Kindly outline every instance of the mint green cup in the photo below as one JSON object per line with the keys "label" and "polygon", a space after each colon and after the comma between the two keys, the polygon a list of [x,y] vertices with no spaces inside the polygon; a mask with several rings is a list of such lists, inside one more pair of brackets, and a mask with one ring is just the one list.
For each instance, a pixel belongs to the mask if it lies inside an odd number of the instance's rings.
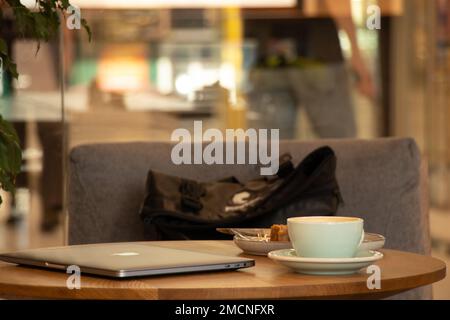
{"label": "mint green cup", "polygon": [[310,217],[294,217],[287,220],[289,236],[293,247],[298,256],[316,258],[349,258],[354,257],[364,237],[363,223],[363,219],[351,217],[323,217],[314,216]]}

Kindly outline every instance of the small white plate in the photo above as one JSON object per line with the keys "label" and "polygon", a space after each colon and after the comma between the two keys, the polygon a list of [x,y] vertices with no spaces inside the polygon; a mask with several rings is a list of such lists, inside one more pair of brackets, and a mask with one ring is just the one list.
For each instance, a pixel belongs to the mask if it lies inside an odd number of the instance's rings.
{"label": "small white plate", "polygon": [[385,243],[385,237],[379,234],[371,233],[367,233],[366,231],[363,242],[359,247],[359,250],[362,251],[378,250],[384,247]]}
{"label": "small white plate", "polygon": [[359,251],[355,257],[351,258],[314,258],[298,257],[294,249],[284,249],[282,250],[273,251],[268,254],[269,258],[292,269],[296,272],[304,274],[315,275],[344,275],[357,273],[361,269],[367,267],[383,257],[383,254],[377,251]]}
{"label": "small white plate", "polygon": [[275,250],[288,249],[293,247],[289,241],[278,241],[262,240],[256,237],[253,241],[250,237],[244,239],[237,235],[234,238],[234,243],[247,254],[254,255],[260,255],[265,256],[270,252]]}

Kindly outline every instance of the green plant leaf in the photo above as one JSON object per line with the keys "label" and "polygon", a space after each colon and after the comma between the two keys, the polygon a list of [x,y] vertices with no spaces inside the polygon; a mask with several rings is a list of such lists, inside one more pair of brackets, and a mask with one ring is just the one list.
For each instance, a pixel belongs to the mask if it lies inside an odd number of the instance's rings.
{"label": "green plant leaf", "polygon": [[8,54],[8,50],[6,42],[2,39],[0,37],[0,54],[6,55]]}
{"label": "green plant leaf", "polygon": [[2,118],[0,114],[0,189],[10,192],[14,192],[14,185],[16,176],[20,173],[22,160],[22,152],[17,134],[13,126]]}
{"label": "green plant leaf", "polygon": [[67,9],[70,5],[70,4],[69,0],[62,0],[60,1],[63,9]]}
{"label": "green plant leaf", "polygon": [[92,36],[92,32],[86,20],[83,18],[82,20],[81,18],[81,23],[83,27],[87,33],[88,34],[88,38],[89,42],[91,42]]}
{"label": "green plant leaf", "polygon": [[13,77],[17,79],[18,77],[17,67],[15,63],[12,62],[8,55],[3,55],[5,54],[0,53],[0,57],[2,58],[3,66],[4,70],[6,70],[10,72],[12,76]]}
{"label": "green plant leaf", "polygon": [[[36,54],[39,50],[41,40],[48,41],[58,34],[59,28],[61,23],[59,13],[64,13],[67,8],[71,6],[70,0],[35,0],[36,6],[31,10],[21,3],[21,0],[3,0],[2,4],[6,3],[10,8],[15,18],[15,24],[22,35],[36,39],[38,44]],[[0,114],[0,188],[13,193],[14,189],[15,178],[20,171],[22,160],[22,153],[19,140],[13,126],[3,119]],[[4,69],[8,71],[14,78],[18,78],[17,66],[8,54],[8,49],[6,41],[0,38],[0,56]],[[85,19],[81,19],[81,23],[84,29],[87,33],[91,42],[92,34],[90,27]],[[0,9],[0,18],[3,14],[2,8]],[[0,196],[0,205],[2,200]]]}
{"label": "green plant leaf", "polygon": [[[35,0],[36,6],[34,10],[31,10],[22,4],[20,0],[4,0],[11,8],[13,12],[19,32],[37,40],[38,44],[36,54],[38,53],[41,40],[48,41],[58,34],[58,30],[61,23],[59,13],[64,13],[71,5],[70,0]],[[92,38],[92,32],[86,20],[82,18],[81,23],[89,38],[90,42]],[[11,66],[15,65],[11,62]]]}
{"label": "green plant leaf", "polygon": [[18,73],[17,69],[17,65],[11,61],[9,59],[8,68],[8,69],[11,74],[13,78],[18,79],[19,74]]}

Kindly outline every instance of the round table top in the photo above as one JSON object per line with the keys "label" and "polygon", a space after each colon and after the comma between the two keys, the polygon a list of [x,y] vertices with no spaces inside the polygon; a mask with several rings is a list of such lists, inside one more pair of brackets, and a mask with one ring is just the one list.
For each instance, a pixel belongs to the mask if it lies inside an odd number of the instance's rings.
{"label": "round table top", "polygon": [[234,256],[254,258],[257,264],[253,267],[234,271],[228,271],[157,276],[131,279],[112,279],[81,274],[81,289],[67,289],[66,282],[69,275],[63,272],[18,266],[6,263],[0,263],[0,298],[41,298],[74,299],[262,299],[315,298],[382,298],[417,287],[430,284],[445,278],[446,266],[442,261],[431,257],[394,250],[380,250],[385,256],[376,263],[381,269],[381,289],[368,289],[367,280],[370,275],[363,270],[357,274],[340,276],[315,276],[298,274],[266,257],[243,255],[241,250],[230,241],[170,241],[166,242],[145,242],[154,245]]}

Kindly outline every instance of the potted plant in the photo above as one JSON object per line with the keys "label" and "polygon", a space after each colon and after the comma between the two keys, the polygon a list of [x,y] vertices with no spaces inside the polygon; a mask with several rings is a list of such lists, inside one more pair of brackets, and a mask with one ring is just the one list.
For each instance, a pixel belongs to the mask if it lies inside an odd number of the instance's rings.
{"label": "potted plant", "polygon": [[[66,19],[68,11],[73,12],[72,7],[69,0],[35,0],[36,4],[33,8],[26,7],[18,0],[0,0],[0,26],[6,10],[14,16],[16,28],[19,34],[26,34],[34,39],[38,42],[37,51],[39,51],[39,47],[40,41],[48,41],[57,35],[62,21]],[[9,123],[0,115],[0,188],[8,192],[14,192],[14,187],[15,179],[20,170],[22,159],[20,143],[17,135],[13,126]],[[0,64],[3,68],[2,72],[8,72],[14,78],[18,78],[18,74],[16,65],[8,53],[8,49],[7,42],[0,37]],[[85,19],[80,19],[80,24],[87,32],[90,40],[91,36],[91,32]],[[0,206],[3,201],[0,195]]]}

